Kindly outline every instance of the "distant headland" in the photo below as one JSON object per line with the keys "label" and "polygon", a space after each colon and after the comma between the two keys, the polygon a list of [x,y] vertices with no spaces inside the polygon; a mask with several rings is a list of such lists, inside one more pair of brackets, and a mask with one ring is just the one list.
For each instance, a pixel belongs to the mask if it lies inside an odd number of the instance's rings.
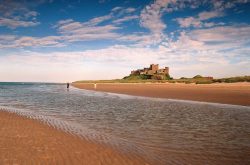
{"label": "distant headland", "polygon": [[121,79],[107,80],[101,80],[77,81],[72,83],[73,86],[77,88],[98,91],[141,96],[161,98],[176,99],[184,100],[201,101],[219,103],[228,104],[232,104],[250,106],[249,100],[250,98],[250,76],[243,76],[224,78],[216,79],[211,76],[203,76],[198,74],[191,78],[183,77],[176,79],[170,76],[170,68],[166,67],[159,69],[159,64],[152,64],[147,68],[132,70],[129,75]]}
{"label": "distant headland", "polygon": [[225,83],[246,82],[250,82],[250,76],[241,76],[222,78],[218,78],[216,79],[212,77],[214,76],[203,76],[199,74],[196,75],[192,77],[188,77],[174,78],[170,75],[170,69],[169,67],[159,68],[159,64],[149,64],[151,65],[147,68],[132,70],[129,75],[121,79],[103,80],[87,80],[77,81],[73,83],[178,83],[193,84],[191,83],[198,84],[204,84],[221,83]]}

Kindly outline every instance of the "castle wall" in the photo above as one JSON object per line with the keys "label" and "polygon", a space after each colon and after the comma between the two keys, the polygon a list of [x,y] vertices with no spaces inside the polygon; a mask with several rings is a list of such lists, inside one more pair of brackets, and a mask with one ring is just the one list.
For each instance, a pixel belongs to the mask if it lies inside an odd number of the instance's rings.
{"label": "castle wall", "polygon": [[169,67],[165,67],[164,69],[159,69],[159,64],[151,64],[149,68],[145,68],[132,71],[131,70],[131,75],[137,75],[146,74],[150,75],[159,74],[169,74]]}
{"label": "castle wall", "polygon": [[152,75],[156,73],[154,72],[156,71],[151,70],[147,71],[148,76],[149,75]]}

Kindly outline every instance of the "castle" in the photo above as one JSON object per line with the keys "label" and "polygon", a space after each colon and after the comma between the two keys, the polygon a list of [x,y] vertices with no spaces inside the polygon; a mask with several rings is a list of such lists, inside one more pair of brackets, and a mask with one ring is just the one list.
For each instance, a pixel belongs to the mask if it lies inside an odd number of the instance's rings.
{"label": "castle", "polygon": [[169,67],[166,67],[162,69],[159,69],[159,64],[151,64],[149,68],[140,69],[131,71],[131,74],[129,75],[169,75]]}

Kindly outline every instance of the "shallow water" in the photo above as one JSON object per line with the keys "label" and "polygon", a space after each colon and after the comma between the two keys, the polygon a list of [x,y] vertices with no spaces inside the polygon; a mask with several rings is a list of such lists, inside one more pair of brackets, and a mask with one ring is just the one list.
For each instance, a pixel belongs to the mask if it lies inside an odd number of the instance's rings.
{"label": "shallow water", "polygon": [[46,84],[38,83],[34,84],[10,83],[0,83],[0,107],[4,108],[10,111],[42,120],[51,125],[59,127],[69,132],[78,134],[88,139],[107,144],[127,152],[138,154],[158,164],[218,164],[231,162],[231,164],[246,164],[250,163],[250,107],[194,102],[147,98],[82,90],[74,88],[66,89],[65,85],[55,84]]}

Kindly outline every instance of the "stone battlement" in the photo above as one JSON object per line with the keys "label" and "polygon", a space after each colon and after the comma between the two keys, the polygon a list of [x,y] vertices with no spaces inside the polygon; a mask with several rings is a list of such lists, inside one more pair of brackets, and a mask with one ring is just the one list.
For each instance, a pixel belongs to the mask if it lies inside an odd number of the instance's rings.
{"label": "stone battlement", "polygon": [[159,69],[159,64],[151,64],[149,68],[139,69],[131,71],[131,74],[129,75],[144,75],[142,74],[149,75],[158,75],[156,74],[163,75],[169,75],[169,67],[164,67],[166,68]]}

